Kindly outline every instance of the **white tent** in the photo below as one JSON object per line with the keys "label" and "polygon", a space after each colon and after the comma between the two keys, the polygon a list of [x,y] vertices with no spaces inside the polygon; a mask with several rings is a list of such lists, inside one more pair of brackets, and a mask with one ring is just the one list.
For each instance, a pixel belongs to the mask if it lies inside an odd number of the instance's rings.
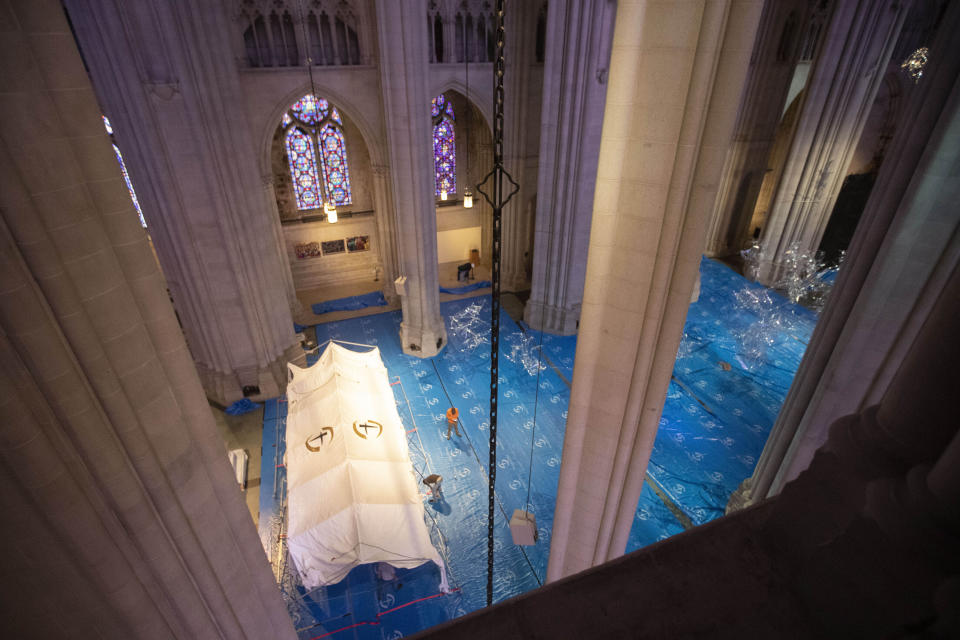
{"label": "white tent", "polygon": [[441,590],[448,591],[442,559],[431,544],[418,483],[409,455],[405,432],[378,348],[361,354],[331,342],[314,366],[304,369],[289,364],[290,379],[287,389],[286,459],[288,502],[287,540],[289,552],[306,588],[340,582],[355,565],[382,561],[399,568],[411,568],[433,560],[441,569]]}

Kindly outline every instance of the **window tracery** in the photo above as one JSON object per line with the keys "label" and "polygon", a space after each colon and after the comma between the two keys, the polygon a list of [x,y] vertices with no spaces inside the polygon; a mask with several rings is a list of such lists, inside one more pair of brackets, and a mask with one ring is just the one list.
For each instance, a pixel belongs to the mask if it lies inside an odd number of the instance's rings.
{"label": "window tracery", "polygon": [[298,210],[315,209],[321,207],[325,199],[337,206],[352,204],[352,196],[342,118],[337,109],[324,99],[308,94],[293,104],[283,116],[281,125],[284,130],[284,141]]}
{"label": "window tracery", "polygon": [[308,57],[314,66],[363,65],[360,31],[361,21],[349,0],[304,0],[302,8],[296,0],[236,0],[238,7],[238,19],[243,26],[243,55],[248,66],[256,68],[285,67],[304,65]]}
{"label": "window tracery", "polygon": [[457,62],[463,63],[465,55],[467,62],[492,62],[494,57],[495,41],[493,12],[490,3],[485,0],[481,2],[464,0],[459,6],[453,19],[455,43],[454,50]]}

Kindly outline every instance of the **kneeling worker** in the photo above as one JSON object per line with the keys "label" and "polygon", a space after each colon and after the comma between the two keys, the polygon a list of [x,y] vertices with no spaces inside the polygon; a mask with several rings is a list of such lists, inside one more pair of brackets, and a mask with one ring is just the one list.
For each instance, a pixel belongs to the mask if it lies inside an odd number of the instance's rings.
{"label": "kneeling worker", "polygon": [[428,502],[437,502],[440,498],[442,476],[435,474],[431,474],[422,479],[423,484],[427,486],[431,491],[431,497]]}

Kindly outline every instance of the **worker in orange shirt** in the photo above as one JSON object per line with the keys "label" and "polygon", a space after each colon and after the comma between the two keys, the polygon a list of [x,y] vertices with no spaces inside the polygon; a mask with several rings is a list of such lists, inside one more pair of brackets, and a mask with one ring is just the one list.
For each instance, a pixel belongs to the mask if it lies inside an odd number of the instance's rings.
{"label": "worker in orange shirt", "polygon": [[448,422],[448,431],[446,436],[448,440],[451,438],[451,431],[454,431],[459,438],[461,435],[458,426],[459,416],[458,411],[455,407],[451,407],[447,410],[446,415]]}

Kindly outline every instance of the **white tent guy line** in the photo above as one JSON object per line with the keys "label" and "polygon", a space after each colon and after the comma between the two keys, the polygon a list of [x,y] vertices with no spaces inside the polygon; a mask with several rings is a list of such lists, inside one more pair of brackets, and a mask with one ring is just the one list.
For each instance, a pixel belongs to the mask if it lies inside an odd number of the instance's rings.
{"label": "white tent guy line", "polygon": [[288,490],[287,544],[291,557],[307,589],[340,582],[355,565],[382,561],[400,568],[412,568],[431,560],[441,568],[441,591],[448,591],[443,561],[430,542],[419,487],[414,476],[405,433],[378,348],[361,354],[331,342],[314,365],[305,369],[289,364],[286,466]]}

